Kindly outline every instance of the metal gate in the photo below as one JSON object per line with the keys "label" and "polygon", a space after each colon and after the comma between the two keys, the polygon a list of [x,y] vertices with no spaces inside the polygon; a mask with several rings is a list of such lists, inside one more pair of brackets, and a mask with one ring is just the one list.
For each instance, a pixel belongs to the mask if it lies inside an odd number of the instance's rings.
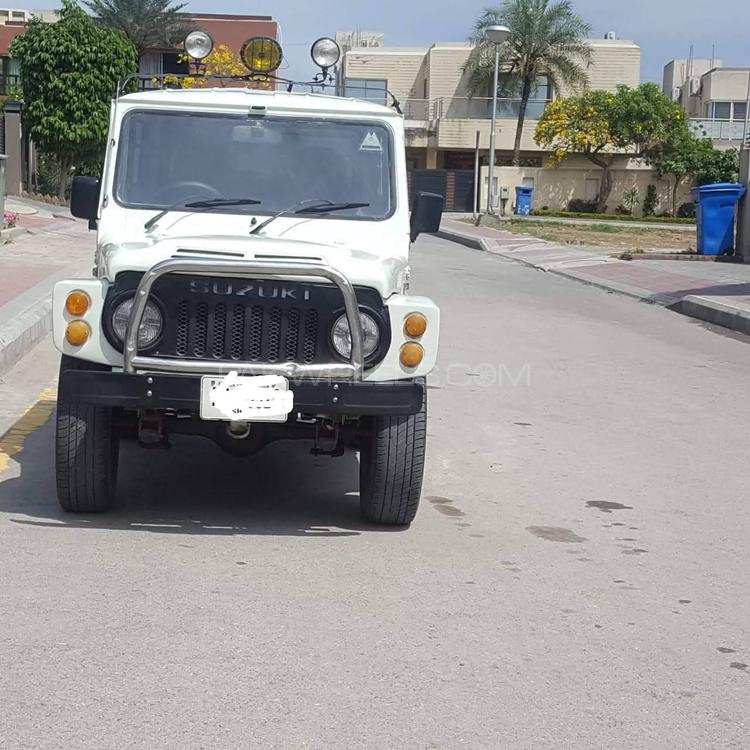
{"label": "metal gate", "polygon": [[421,191],[437,193],[443,196],[445,200],[445,211],[452,212],[473,212],[474,194],[474,172],[470,170],[413,170],[408,173],[410,197]]}

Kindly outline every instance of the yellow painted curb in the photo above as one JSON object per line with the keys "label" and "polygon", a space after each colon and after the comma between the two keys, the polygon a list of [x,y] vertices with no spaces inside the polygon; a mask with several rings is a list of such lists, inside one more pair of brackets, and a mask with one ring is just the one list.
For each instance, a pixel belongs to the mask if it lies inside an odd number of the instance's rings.
{"label": "yellow painted curb", "polygon": [[35,431],[44,426],[56,408],[57,387],[48,387],[40,394],[35,404],[28,409],[24,414],[0,439],[0,476],[7,470],[13,457],[22,451],[26,439]]}

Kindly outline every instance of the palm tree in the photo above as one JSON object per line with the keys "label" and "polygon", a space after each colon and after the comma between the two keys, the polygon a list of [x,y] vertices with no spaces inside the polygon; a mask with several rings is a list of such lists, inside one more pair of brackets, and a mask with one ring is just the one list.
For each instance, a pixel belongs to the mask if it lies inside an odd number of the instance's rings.
{"label": "palm tree", "polygon": [[550,96],[562,86],[577,88],[585,86],[588,82],[587,68],[591,58],[591,50],[586,40],[592,30],[589,24],[574,12],[571,0],[506,0],[501,6],[486,8],[477,20],[471,37],[474,47],[464,69],[469,75],[469,83],[472,94],[485,94],[492,86],[495,55],[494,45],[486,38],[486,27],[493,25],[506,25],[511,31],[510,37],[500,50],[503,63],[503,95],[520,99],[513,160],[514,166],[519,166],[522,136],[529,101],[541,77],[546,76],[550,87]]}
{"label": "palm tree", "polygon": [[101,25],[122,31],[134,45],[139,59],[147,49],[155,47],[172,46],[183,39],[186,32],[186,18],[181,12],[187,3],[173,5],[171,0],[84,0],[84,4]]}

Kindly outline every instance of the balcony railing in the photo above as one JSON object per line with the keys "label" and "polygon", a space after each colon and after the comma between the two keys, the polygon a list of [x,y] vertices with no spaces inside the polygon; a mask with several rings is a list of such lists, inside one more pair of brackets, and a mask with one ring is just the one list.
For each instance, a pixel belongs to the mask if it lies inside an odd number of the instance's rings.
{"label": "balcony railing", "polygon": [[[492,98],[441,98],[436,100],[436,118],[441,119],[492,119]],[[519,99],[501,99],[497,99],[497,117],[503,119],[517,119],[521,103]],[[527,119],[540,119],[549,102],[545,100],[529,100],[526,112]]]}
{"label": "balcony railing", "polygon": [[401,102],[402,111],[406,122],[425,122],[432,119],[432,101],[424,99],[408,99]]}
{"label": "balcony railing", "polygon": [[20,75],[0,75],[0,95],[5,96],[11,95],[20,85]]}
{"label": "balcony railing", "polygon": [[704,137],[716,141],[737,141],[741,143],[743,139],[745,123],[741,121],[727,121],[703,119],[690,119],[690,125],[696,135],[700,137]]}

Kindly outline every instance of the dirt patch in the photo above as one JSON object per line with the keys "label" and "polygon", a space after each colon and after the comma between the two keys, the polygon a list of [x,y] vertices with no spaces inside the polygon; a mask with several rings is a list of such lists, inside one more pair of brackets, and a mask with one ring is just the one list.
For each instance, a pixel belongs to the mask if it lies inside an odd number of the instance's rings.
{"label": "dirt patch", "polygon": [[636,227],[594,223],[589,225],[536,221],[530,219],[499,222],[496,228],[518,234],[530,236],[559,244],[589,247],[601,247],[613,250],[612,254],[628,253],[637,254],[650,251],[695,252],[696,242],[696,235],[691,232],[661,228]]}

